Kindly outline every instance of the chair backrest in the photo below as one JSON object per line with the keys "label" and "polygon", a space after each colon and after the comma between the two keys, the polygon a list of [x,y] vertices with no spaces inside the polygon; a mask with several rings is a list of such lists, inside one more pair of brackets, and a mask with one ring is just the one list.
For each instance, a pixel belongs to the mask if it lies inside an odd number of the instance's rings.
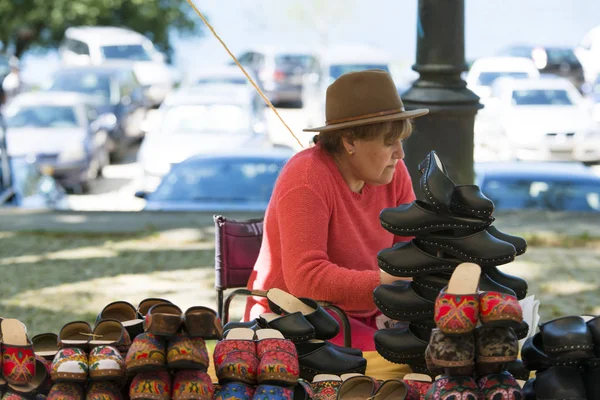
{"label": "chair backrest", "polygon": [[249,278],[259,254],[262,241],[263,231],[263,219],[255,219],[240,221],[229,219],[219,215],[214,216],[215,228],[215,288],[219,291],[231,288],[239,288],[246,287]]}

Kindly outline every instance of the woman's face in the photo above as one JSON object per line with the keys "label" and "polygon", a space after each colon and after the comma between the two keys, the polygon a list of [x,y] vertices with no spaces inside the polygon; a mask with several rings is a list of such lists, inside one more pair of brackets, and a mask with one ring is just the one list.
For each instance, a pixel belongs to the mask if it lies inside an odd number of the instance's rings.
{"label": "woman's face", "polygon": [[399,139],[391,143],[385,143],[384,138],[387,132],[383,132],[377,139],[369,140],[354,140],[353,146],[353,153],[349,158],[355,178],[371,185],[385,185],[391,182],[393,178],[397,163],[405,157],[402,141]]}

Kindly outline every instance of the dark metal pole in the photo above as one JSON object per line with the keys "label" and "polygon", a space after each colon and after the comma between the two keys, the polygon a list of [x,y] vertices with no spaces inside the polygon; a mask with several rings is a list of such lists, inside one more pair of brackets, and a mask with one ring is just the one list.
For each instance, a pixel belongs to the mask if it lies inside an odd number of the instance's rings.
{"label": "dark metal pole", "polygon": [[406,141],[405,148],[406,156],[405,160],[418,198],[423,197],[418,183],[420,175],[417,166],[430,150],[435,150],[440,156],[453,180],[458,184],[470,184],[474,182],[473,159],[473,131],[475,114],[482,106],[479,102],[479,97],[466,88],[466,83],[461,77],[461,73],[467,70],[465,59],[464,18],[464,0],[419,0],[418,7],[417,36],[417,59],[413,69],[419,73],[420,77],[402,97],[407,109],[430,108],[430,115],[415,119],[413,135]]}

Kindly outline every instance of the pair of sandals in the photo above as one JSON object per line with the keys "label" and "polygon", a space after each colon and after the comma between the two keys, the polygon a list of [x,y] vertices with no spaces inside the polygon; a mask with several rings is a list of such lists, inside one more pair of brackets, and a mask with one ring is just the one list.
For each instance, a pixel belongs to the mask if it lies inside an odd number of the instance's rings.
{"label": "pair of sandals", "polygon": [[224,326],[226,336],[229,330],[241,327],[246,327],[254,330],[263,329],[273,329],[280,332],[286,339],[290,339],[295,344],[298,354],[300,369],[300,377],[310,382],[316,374],[334,374],[359,373],[363,374],[366,370],[366,361],[362,356],[362,350],[336,345],[329,341],[338,335],[340,327],[337,321],[315,300],[308,298],[298,298],[278,288],[267,290],[266,295],[271,313],[263,313],[254,321],[238,323],[229,323]]}

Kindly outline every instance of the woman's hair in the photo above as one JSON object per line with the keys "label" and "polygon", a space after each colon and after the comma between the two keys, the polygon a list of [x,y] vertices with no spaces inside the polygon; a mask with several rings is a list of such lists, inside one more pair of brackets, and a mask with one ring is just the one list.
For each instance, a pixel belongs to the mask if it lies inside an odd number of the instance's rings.
{"label": "woman's hair", "polygon": [[342,137],[348,140],[365,140],[367,141],[379,139],[383,136],[384,143],[391,144],[399,140],[408,138],[412,132],[412,124],[410,120],[406,119],[404,120],[390,121],[342,129],[328,132],[321,132],[313,137],[313,141],[315,144],[319,143],[327,152],[334,154],[343,151]]}

